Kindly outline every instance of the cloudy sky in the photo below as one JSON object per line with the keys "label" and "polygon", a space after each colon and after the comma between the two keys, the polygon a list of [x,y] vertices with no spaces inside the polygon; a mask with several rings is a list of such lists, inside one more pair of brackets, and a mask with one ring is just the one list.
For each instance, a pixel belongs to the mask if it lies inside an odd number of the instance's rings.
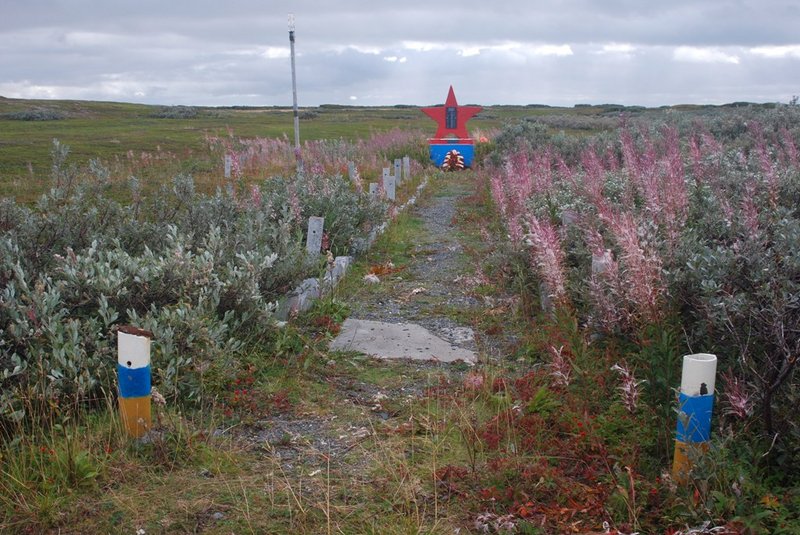
{"label": "cloudy sky", "polygon": [[0,0],[0,96],[23,98],[57,98],[126,101],[161,104],[228,105],[292,105],[287,13],[295,13],[299,105],[340,104],[435,104],[443,102],[449,85],[453,85],[460,103],[573,105],[577,103],[616,103],[653,106],[683,103],[786,102],[800,92],[800,1],[796,0],[485,0],[480,2],[471,0],[315,0]]}

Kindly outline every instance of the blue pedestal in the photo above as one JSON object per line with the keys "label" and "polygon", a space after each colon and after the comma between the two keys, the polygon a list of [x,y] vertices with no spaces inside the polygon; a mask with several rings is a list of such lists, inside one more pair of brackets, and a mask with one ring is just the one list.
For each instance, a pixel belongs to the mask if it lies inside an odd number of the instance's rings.
{"label": "blue pedestal", "polygon": [[447,143],[445,144],[430,144],[430,153],[431,159],[437,167],[441,167],[447,154],[452,150],[457,150],[464,160],[465,167],[471,167],[474,157],[474,144],[452,143]]}

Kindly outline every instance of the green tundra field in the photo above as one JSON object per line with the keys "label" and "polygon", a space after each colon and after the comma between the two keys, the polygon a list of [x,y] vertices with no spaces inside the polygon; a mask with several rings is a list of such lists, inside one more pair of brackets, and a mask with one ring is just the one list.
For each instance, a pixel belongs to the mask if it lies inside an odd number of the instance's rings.
{"label": "green tundra field", "polygon": [[[80,167],[88,165],[90,159],[98,159],[107,165],[125,159],[127,154],[164,153],[174,156],[175,164],[166,172],[191,172],[200,186],[208,174],[219,173],[220,161],[208,162],[207,136],[235,136],[239,138],[294,138],[291,107],[231,107],[219,108],[149,105],[107,102],[8,99],[0,96],[0,197],[13,197],[20,202],[32,202],[50,187],[51,151],[53,138],[70,147],[70,163]],[[361,107],[323,105],[300,110],[301,140],[337,139],[354,140],[394,129],[417,130],[424,135],[433,135],[435,124],[415,106]],[[542,119],[552,130],[573,133],[614,128],[622,112],[631,115],[658,115],[675,111],[703,112],[717,107],[685,106],[655,109],[616,105],[578,105],[572,108],[560,108],[541,105],[522,106],[488,106],[470,122],[471,131],[493,132],[507,122],[528,117]]]}
{"label": "green tundra field", "polygon": [[[733,103],[725,106],[488,106],[468,124],[476,148],[472,168],[454,172],[432,165],[426,141],[436,127],[416,106],[302,108],[299,173],[291,108],[214,108],[0,98],[0,534],[166,533],[421,534],[776,534],[800,534],[800,374],[797,367],[800,333],[800,106]],[[681,430],[692,420],[677,395],[684,356],[716,355],[716,384],[708,434],[683,443]],[[410,347],[429,349],[426,360],[372,358],[373,350],[349,344],[368,321],[430,331]],[[126,397],[118,340],[127,325],[151,334],[148,396]],[[307,245],[311,217],[325,220],[319,245]],[[383,178],[386,167],[407,156],[400,181]],[[153,409],[135,421],[125,409],[131,399]]]}

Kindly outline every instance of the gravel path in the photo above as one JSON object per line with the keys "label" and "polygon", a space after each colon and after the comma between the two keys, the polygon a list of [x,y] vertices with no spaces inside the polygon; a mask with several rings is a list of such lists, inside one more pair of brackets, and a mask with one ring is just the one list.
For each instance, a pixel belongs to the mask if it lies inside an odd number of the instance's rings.
{"label": "gravel path", "polygon": [[456,205],[460,199],[471,193],[466,185],[448,189],[445,194],[428,198],[414,207],[412,214],[423,222],[423,230],[413,251],[414,258],[406,270],[386,278],[381,284],[392,285],[390,291],[378,295],[376,301],[364,300],[351,304],[353,318],[383,321],[391,323],[409,322],[419,324],[443,339],[461,347],[473,350],[477,349],[470,326],[462,324],[446,314],[448,310],[454,315],[458,312],[481,305],[459,281],[464,269],[463,250],[455,235],[456,229],[453,222],[456,215]]}
{"label": "gravel path", "polygon": [[[329,361],[330,373],[326,379],[337,408],[334,415],[328,410],[278,415],[262,419],[237,433],[248,448],[279,463],[287,473],[320,468],[329,454],[333,464],[346,478],[365,470],[374,460],[363,453],[354,456],[353,451],[376,433],[375,429],[397,429],[410,424],[403,408],[437,385],[459,385],[472,366],[417,360],[379,360],[360,356],[357,366],[362,370],[372,369],[383,374],[384,379],[374,381],[366,377],[356,377],[345,371],[352,365],[351,356],[337,357],[343,359]],[[470,288],[462,281],[471,271],[468,258],[458,240],[458,230],[455,221],[459,201],[472,193],[472,183],[452,180],[438,186],[439,194],[427,192],[409,213],[423,223],[411,253],[411,260],[404,269],[382,277],[379,284],[348,300],[351,318],[397,323],[416,323],[454,345],[476,351],[480,364],[484,355],[497,356],[508,341],[481,334],[476,338],[472,326],[464,323],[476,309],[484,309],[486,304],[472,295]]]}

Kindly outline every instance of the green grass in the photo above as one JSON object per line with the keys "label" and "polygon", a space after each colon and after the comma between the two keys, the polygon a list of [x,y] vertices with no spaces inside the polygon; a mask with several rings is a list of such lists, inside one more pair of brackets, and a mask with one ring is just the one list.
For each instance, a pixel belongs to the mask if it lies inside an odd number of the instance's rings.
{"label": "green grass", "polygon": [[[0,97],[0,197],[11,196],[22,202],[31,202],[49,187],[50,151],[53,138],[70,147],[70,162],[82,169],[92,159],[99,159],[111,167],[116,162],[126,162],[129,150],[138,157],[142,152],[171,155],[170,165],[158,167],[152,177],[145,176],[140,179],[164,182],[177,172],[190,172],[202,184],[202,175],[218,173],[217,165],[204,157],[207,149],[206,136],[226,136],[230,133],[239,138],[293,138],[293,114],[289,107],[199,108],[195,117],[177,119],[157,118],[163,107],[138,104],[84,101],[21,100]],[[302,140],[339,139],[354,140],[395,128],[433,133],[436,125],[415,106],[383,107],[323,106],[301,109],[300,131]],[[489,106],[470,122],[470,130],[496,130],[510,120],[548,115],[603,115],[606,111],[605,107],[569,108],[547,108],[520,106]],[[57,120],[32,121],[12,119],[12,114],[37,109],[49,110],[65,118]]]}

